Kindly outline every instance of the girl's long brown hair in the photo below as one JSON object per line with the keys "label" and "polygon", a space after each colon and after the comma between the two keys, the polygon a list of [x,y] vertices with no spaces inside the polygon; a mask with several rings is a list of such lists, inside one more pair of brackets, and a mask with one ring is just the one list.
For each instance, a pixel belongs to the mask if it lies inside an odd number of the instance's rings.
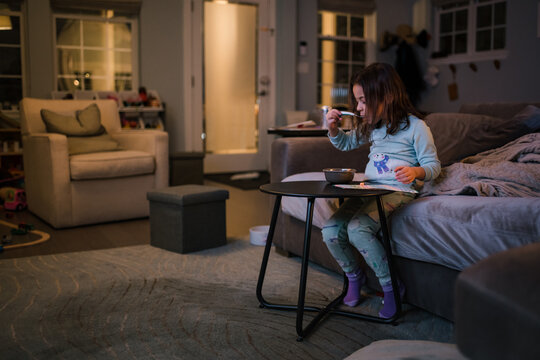
{"label": "girl's long brown hair", "polygon": [[396,133],[405,124],[403,128],[407,128],[410,124],[408,117],[409,113],[420,118],[421,114],[417,111],[410,101],[403,83],[399,75],[391,65],[383,63],[373,63],[352,76],[349,89],[349,104],[356,114],[358,105],[353,92],[353,86],[358,85],[362,86],[366,103],[366,120],[355,118],[354,123],[354,127],[357,132],[357,136],[369,141],[372,131],[384,125],[387,129],[386,133],[392,135]]}

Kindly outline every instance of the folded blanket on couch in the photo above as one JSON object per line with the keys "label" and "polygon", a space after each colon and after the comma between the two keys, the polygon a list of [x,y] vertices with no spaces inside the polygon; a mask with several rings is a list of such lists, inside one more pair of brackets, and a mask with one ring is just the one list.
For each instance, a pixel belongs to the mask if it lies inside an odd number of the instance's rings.
{"label": "folded blanket on couch", "polygon": [[439,177],[433,181],[426,183],[421,191],[419,196],[440,195],[470,195],[500,197],[540,197],[540,133],[532,133],[523,136],[501,147],[482,152],[476,155],[466,158],[459,162],[443,168]]}

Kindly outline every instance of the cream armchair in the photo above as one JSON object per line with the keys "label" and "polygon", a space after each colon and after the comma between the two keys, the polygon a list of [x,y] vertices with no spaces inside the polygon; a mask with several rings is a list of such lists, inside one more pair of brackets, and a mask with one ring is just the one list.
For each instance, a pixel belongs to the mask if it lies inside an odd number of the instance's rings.
{"label": "cream armchair", "polygon": [[[149,215],[149,206],[145,195],[149,190],[168,186],[168,133],[156,130],[125,130],[121,128],[117,104],[112,100],[51,100],[26,98],[21,101],[21,125],[26,192],[29,210],[56,228],[62,228],[120,220],[145,217]],[[76,111],[84,108],[95,102],[100,110],[102,124],[110,136],[118,142],[122,150],[69,155],[67,136],[56,133],[48,133],[40,112],[43,109],[66,115],[74,115]]]}

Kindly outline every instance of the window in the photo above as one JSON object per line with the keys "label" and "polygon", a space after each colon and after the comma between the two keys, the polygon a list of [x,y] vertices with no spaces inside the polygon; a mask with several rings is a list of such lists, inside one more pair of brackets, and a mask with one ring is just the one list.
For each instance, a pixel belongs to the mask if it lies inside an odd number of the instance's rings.
{"label": "window", "polygon": [[136,20],[114,16],[113,10],[101,11],[101,16],[55,14],[55,21],[56,71],[57,90],[71,92],[76,90],[115,91],[133,90],[137,87],[135,74],[137,74],[136,63]]}
{"label": "window", "polygon": [[357,16],[326,11],[319,11],[318,16],[318,89],[317,100],[320,105],[342,106],[348,104],[348,85],[352,74],[364,68],[368,60],[369,45],[366,36],[367,29],[365,16]]}
{"label": "window", "polygon": [[461,0],[463,1],[444,2],[435,9],[436,19],[435,23],[436,45],[437,51],[433,54],[433,58],[446,58],[454,62],[465,62],[475,60],[484,60],[501,58],[506,56],[506,1],[496,0]]}
{"label": "window", "polygon": [[0,109],[5,110],[14,110],[18,108],[18,104],[23,96],[23,59],[21,42],[23,37],[21,33],[22,30],[20,4],[16,3],[12,3],[8,4],[0,2],[0,55],[0,94]]}

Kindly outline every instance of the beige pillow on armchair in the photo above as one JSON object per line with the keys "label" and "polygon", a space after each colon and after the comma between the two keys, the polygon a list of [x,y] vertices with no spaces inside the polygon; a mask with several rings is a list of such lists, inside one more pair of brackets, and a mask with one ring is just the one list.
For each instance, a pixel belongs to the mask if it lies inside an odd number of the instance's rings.
{"label": "beige pillow on armchair", "polygon": [[55,112],[45,109],[41,109],[41,115],[48,132],[53,133],[59,133],[67,136],[68,144],[68,151],[70,155],[98,152],[121,150],[119,145],[106,131],[101,122],[100,110],[96,104],[91,104],[84,109],[76,111],[75,116],[59,114]]}

